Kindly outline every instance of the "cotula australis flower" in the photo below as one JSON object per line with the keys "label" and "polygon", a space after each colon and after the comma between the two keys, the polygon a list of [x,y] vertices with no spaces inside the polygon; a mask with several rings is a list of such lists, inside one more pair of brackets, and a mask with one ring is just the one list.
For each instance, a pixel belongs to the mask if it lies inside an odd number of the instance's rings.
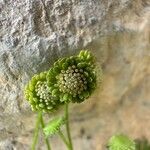
{"label": "cotula australis flower", "polygon": [[96,87],[96,75],[94,62],[94,58],[92,54],[88,51],[81,51],[78,56],[73,56],[66,58],[59,59],[59,60],[55,62],[51,69],[48,71],[47,78],[48,84],[50,91],[54,97],[58,98],[62,102],[77,102],[79,103],[83,101],[91,95],[93,91]]}
{"label": "cotula australis flower", "polygon": [[48,72],[43,72],[38,75],[34,75],[27,85],[26,84],[25,91],[25,97],[29,102],[31,106],[32,110],[39,111],[48,112],[46,111],[51,111],[55,109],[56,109],[57,105],[59,104],[59,100],[55,97],[52,96],[48,86],[47,85],[46,77],[47,73]]}

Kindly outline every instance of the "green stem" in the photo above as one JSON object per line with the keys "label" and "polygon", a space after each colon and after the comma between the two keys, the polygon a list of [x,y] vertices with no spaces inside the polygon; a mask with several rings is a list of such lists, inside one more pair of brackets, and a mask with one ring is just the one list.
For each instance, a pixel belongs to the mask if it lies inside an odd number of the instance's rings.
{"label": "green stem", "polygon": [[60,130],[58,133],[60,137],[65,144],[68,148],[69,149],[70,149],[70,145],[66,139],[64,135]]}
{"label": "green stem", "polygon": [[[48,139],[44,137],[46,145],[47,145],[47,150],[51,150],[51,149]],[[41,114],[40,120],[42,128],[46,127],[45,126],[44,121],[42,116]]]}
{"label": "green stem", "polygon": [[73,150],[72,140],[71,137],[69,123],[69,114],[68,110],[69,112],[68,108],[68,106],[69,108],[68,103],[66,103],[65,113],[66,121],[66,129],[68,137],[70,147],[69,150]]}
{"label": "green stem", "polygon": [[34,134],[32,145],[32,148],[30,149],[35,150],[38,138],[39,128],[40,130],[40,119],[42,114],[43,113],[39,112],[37,118],[35,129]]}

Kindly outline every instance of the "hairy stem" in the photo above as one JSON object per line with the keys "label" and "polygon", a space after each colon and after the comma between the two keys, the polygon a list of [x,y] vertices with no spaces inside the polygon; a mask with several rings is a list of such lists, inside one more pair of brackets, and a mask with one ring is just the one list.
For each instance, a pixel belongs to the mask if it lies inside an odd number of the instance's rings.
{"label": "hairy stem", "polygon": [[38,138],[39,128],[40,130],[40,119],[42,114],[43,113],[39,112],[37,118],[35,129],[34,134],[32,145],[32,148],[30,149],[35,150]]}
{"label": "hairy stem", "polygon": [[[51,150],[51,149],[48,139],[44,137],[46,145],[47,145],[47,150]],[[40,121],[42,128],[46,127],[45,126],[43,118],[43,116],[41,114]]]}
{"label": "hairy stem", "polygon": [[68,111],[69,107],[67,102],[66,105],[65,110],[66,124],[66,129],[68,137],[70,147],[69,150],[73,150],[72,140],[71,137],[69,123],[69,111],[68,113],[69,109]]}

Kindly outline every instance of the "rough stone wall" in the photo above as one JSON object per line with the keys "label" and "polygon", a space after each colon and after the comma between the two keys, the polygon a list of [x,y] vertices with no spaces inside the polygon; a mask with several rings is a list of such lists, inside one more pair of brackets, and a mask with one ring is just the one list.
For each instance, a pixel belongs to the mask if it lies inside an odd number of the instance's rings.
{"label": "rough stone wall", "polygon": [[[104,72],[103,88],[98,89],[92,97],[84,103],[80,105],[76,105],[72,106],[71,115],[74,143],[77,150],[102,150],[108,138],[115,132],[123,132],[128,134],[134,138],[145,136],[150,139],[150,92],[149,94],[150,85],[150,4],[149,0],[1,0],[0,3],[0,149],[5,150],[16,149],[18,150],[23,149],[28,150],[31,142],[34,125],[34,116],[29,106],[23,97],[23,88],[33,74],[48,69],[52,63],[60,57],[77,53],[80,49],[87,48],[91,49],[97,57],[98,65],[102,65]],[[55,137],[52,138],[54,150],[63,150],[63,144]],[[39,149],[45,149],[45,147],[39,144]]]}

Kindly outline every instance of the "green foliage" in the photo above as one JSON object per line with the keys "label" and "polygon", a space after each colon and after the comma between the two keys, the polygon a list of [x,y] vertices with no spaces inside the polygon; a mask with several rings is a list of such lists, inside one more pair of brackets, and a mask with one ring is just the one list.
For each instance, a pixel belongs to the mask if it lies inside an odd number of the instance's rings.
{"label": "green foliage", "polygon": [[44,128],[44,132],[46,136],[46,137],[51,136],[59,132],[60,129],[63,124],[64,126],[66,119],[63,117],[58,117],[56,118],[55,118],[47,124],[48,125]]}
{"label": "green foliage", "polygon": [[136,150],[150,150],[150,144],[147,139],[144,138],[142,139],[135,140],[136,146]]}
{"label": "green foliage", "polygon": [[[86,50],[82,50],[77,56],[73,56],[62,58],[55,62],[51,68],[46,72],[42,72],[38,75],[34,75],[26,86],[24,91],[25,97],[30,104],[33,111],[39,111],[40,113],[45,112],[51,112],[57,109],[61,105],[66,104],[66,109],[65,118],[61,117],[56,118],[49,122],[45,128],[44,123],[41,116],[40,122],[42,126],[45,136],[47,137],[52,135],[58,133],[68,148],[68,149],[73,150],[69,126],[68,115],[69,117],[68,110],[68,102],[75,102],[79,103],[84,101],[86,99],[92,94],[95,89],[97,85],[97,77],[95,61],[93,56],[90,51]],[[68,138],[68,142],[62,133],[61,133],[60,129],[63,124],[66,124],[66,129]],[[33,143],[33,149],[34,149],[37,141],[37,137],[39,130],[35,130],[35,137]],[[48,144],[48,139],[45,139],[48,149],[50,149],[49,142]],[[102,72],[100,72],[99,77],[101,82],[101,76]]]}
{"label": "green foliage", "polygon": [[116,136],[112,136],[108,143],[108,146],[109,150],[136,150],[135,146],[135,142],[131,140],[131,139],[124,135],[114,135]]}

